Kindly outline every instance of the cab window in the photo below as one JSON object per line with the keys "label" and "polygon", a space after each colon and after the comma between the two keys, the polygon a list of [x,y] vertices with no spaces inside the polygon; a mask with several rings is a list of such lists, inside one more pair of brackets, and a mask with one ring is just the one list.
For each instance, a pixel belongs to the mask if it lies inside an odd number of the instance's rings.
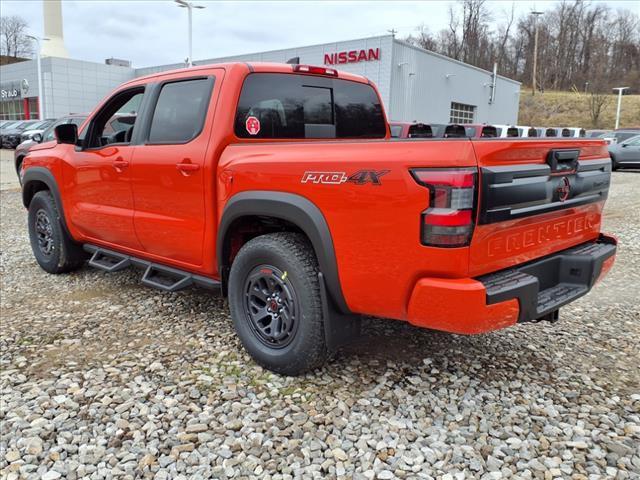
{"label": "cab window", "polygon": [[234,128],[236,136],[243,138],[269,138],[292,139],[317,138],[384,138],[386,134],[386,124],[381,103],[375,91],[370,85],[341,79],[308,75],[265,73],[253,73],[245,79],[237,109]]}

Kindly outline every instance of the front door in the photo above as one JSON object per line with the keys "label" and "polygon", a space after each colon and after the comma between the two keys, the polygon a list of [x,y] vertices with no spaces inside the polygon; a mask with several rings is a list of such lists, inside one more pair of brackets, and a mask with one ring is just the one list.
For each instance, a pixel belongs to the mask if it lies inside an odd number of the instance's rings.
{"label": "front door", "polygon": [[149,113],[144,138],[134,151],[131,171],[135,209],[134,222],[136,233],[145,251],[152,255],[190,266],[197,267],[202,265],[206,216],[205,207],[205,182],[214,183],[213,174],[205,172],[205,160],[209,146],[217,88],[220,83],[222,72],[217,70],[200,77],[173,78],[155,85],[148,102]]}
{"label": "front door", "polygon": [[96,113],[85,130],[86,134],[81,150],[69,155],[64,164],[63,174],[68,205],[71,210],[69,218],[73,224],[89,241],[140,250],[141,246],[135,234],[133,222],[133,196],[131,186],[131,164],[133,153],[136,147],[132,144],[132,138],[136,124],[138,110],[144,95],[144,87],[136,87],[116,94]]}

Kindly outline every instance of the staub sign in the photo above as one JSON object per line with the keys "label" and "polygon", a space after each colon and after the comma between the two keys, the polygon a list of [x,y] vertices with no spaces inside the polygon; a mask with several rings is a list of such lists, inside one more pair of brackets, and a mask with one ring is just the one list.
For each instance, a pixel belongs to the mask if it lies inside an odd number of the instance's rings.
{"label": "staub sign", "polygon": [[5,101],[18,99],[25,98],[29,88],[28,80],[24,79],[22,80],[4,84],[0,84],[0,99]]}

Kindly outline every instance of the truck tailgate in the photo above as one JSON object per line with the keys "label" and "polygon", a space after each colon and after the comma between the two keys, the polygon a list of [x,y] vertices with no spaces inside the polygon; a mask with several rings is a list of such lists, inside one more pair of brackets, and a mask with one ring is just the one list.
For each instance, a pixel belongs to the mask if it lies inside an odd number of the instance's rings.
{"label": "truck tailgate", "polygon": [[477,276],[526,262],[598,238],[603,206],[608,193],[611,171],[611,164],[605,142],[599,140],[565,139],[559,140],[520,140],[515,141],[501,140],[478,140],[473,142],[479,169],[479,189],[477,223],[470,247],[470,276]]}

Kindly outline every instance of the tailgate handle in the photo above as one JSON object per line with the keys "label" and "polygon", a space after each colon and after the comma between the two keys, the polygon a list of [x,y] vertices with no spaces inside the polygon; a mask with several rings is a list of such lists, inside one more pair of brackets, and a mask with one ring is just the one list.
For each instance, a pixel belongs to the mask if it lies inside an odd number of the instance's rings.
{"label": "tailgate handle", "polygon": [[580,150],[576,149],[551,149],[547,157],[547,162],[551,168],[551,173],[574,173],[577,169],[578,161]]}

